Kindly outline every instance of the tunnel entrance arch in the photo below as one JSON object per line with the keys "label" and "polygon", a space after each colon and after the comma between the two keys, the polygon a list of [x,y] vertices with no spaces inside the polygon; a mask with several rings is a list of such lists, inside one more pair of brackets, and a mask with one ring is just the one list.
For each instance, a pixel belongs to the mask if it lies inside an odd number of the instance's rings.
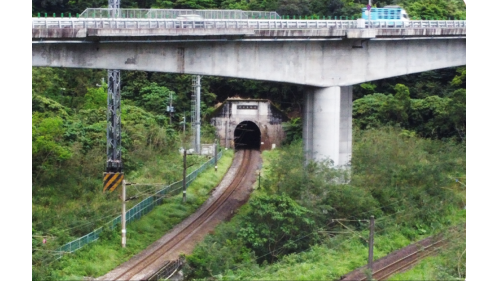
{"label": "tunnel entrance arch", "polygon": [[234,131],[234,145],[236,150],[241,149],[253,149],[260,150],[261,140],[261,133],[260,129],[254,122],[248,121],[243,121],[237,125]]}

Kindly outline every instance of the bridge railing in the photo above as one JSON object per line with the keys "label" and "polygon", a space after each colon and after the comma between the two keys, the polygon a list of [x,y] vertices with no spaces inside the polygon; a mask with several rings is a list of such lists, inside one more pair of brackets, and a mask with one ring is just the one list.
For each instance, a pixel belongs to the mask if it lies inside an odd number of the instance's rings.
{"label": "bridge railing", "polygon": [[466,28],[466,20],[413,20],[411,21],[366,21],[365,27],[368,28]]}
{"label": "bridge railing", "polygon": [[[126,213],[126,218],[127,224],[132,221],[137,220],[148,213],[153,210],[154,207],[162,203],[165,197],[174,195],[180,193],[182,187],[182,180],[166,186],[151,196],[143,200],[131,208]],[[71,253],[94,241],[98,240],[99,236],[102,232],[104,227],[100,227],[92,232],[74,240],[62,246],[56,251],[56,258],[59,259],[66,253]],[[203,164],[197,169],[188,175],[186,177],[186,186],[190,185],[198,175],[204,171],[209,167],[215,165],[215,159],[213,158]],[[121,215],[120,215],[104,225],[113,229],[121,224]],[[222,158],[223,150],[221,150],[217,156],[218,159]]]}
{"label": "bridge railing", "polygon": [[148,14],[150,9],[121,9],[99,8],[88,8],[80,14],[80,18],[96,18],[100,19],[113,18],[146,18]]}
{"label": "bridge railing", "polygon": [[222,29],[226,28],[247,29],[327,29],[331,28],[338,29],[372,28],[397,29],[403,28],[407,29],[438,28],[466,28],[466,21],[462,20],[436,20],[432,21],[416,20],[407,22],[389,21],[367,21],[364,27],[358,27],[358,20],[282,20],[284,19],[274,20],[246,19],[247,20],[229,19],[207,19],[199,21],[181,21],[173,19],[155,19],[93,18],[32,18],[32,28],[92,28],[105,29],[120,28],[131,29],[154,28],[215,28]]}
{"label": "bridge railing", "polygon": [[185,9],[123,9],[95,8],[87,8],[80,16],[80,18],[97,18],[101,19],[110,18],[130,18],[167,19],[175,19],[178,15],[195,14],[199,15],[206,19],[280,19],[280,16],[276,12],[258,11],[228,10],[207,10]]}

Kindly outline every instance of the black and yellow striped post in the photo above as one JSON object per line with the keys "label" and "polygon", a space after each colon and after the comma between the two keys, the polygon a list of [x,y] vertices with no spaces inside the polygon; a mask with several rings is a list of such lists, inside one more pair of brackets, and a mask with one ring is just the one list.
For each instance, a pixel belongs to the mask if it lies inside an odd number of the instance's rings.
{"label": "black and yellow striped post", "polygon": [[106,172],[107,173],[104,173],[103,187],[104,185],[103,191],[104,193],[107,189],[111,192],[113,192],[117,187],[121,185],[124,178],[124,173],[118,173]]}

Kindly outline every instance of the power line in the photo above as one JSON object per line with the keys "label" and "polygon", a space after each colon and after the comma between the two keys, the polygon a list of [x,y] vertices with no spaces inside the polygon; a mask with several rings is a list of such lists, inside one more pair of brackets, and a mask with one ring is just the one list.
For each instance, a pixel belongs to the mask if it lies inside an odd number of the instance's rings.
{"label": "power line", "polygon": [[[350,241],[355,238],[359,238],[359,231],[353,231],[353,233],[351,237],[339,243],[339,244],[335,246],[338,247]],[[281,249],[285,246],[281,247],[276,250],[271,251],[265,254],[258,257],[251,259],[255,261],[266,256],[275,252]],[[304,249],[293,253],[296,254],[301,253],[311,249],[312,246],[315,246],[313,245],[309,246]],[[230,268],[231,270],[235,270],[240,268],[244,266],[243,264],[241,265],[237,265]],[[306,237],[311,235],[316,232],[311,233],[301,237],[299,239],[292,241],[294,242],[298,241]],[[461,236],[460,232],[458,235],[452,236],[452,238],[456,238]],[[325,226],[327,226],[332,223],[330,223]]]}

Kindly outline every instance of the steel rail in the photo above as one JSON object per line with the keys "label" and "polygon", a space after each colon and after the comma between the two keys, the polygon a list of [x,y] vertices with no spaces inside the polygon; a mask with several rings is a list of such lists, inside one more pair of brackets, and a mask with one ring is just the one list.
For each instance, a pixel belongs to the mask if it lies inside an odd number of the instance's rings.
{"label": "steel rail", "polygon": [[223,204],[242,182],[247,171],[248,166],[251,162],[254,153],[250,150],[243,150],[243,160],[233,180],[220,196],[213,202],[210,205],[206,210],[181,230],[171,239],[147,256],[141,259],[134,265],[118,276],[113,279],[115,280],[128,280],[150,265],[170,250],[194,231],[206,222]]}
{"label": "steel rail", "polygon": [[[375,278],[377,280],[383,280],[395,273],[400,271],[401,269],[406,268],[418,262],[424,258],[430,255],[438,250],[440,245],[445,243],[448,239],[442,239],[437,241],[399,259],[377,270],[372,273],[372,278]],[[364,281],[368,279],[366,276],[362,278],[361,277],[360,281]]]}

